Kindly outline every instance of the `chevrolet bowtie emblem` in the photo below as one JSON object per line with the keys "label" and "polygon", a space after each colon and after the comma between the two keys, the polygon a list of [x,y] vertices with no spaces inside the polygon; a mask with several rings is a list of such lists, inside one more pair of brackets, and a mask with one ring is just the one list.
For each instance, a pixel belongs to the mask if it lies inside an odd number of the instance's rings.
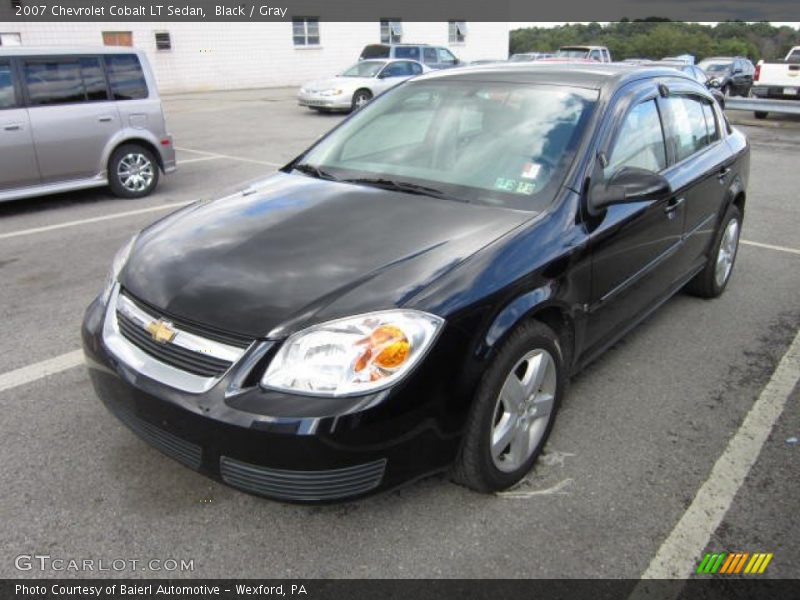
{"label": "chevrolet bowtie emblem", "polygon": [[148,323],[145,328],[146,330],[156,342],[164,344],[171,342],[176,337],[177,333],[169,322],[159,319],[159,320]]}

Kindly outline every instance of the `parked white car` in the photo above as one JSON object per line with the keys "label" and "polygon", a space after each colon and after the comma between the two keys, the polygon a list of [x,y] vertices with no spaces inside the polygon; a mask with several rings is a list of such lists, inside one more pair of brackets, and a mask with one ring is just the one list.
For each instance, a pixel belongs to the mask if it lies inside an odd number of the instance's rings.
{"label": "parked white car", "polygon": [[328,79],[310,82],[302,86],[298,94],[298,104],[319,111],[349,111],[358,109],[380,94],[402,81],[431,70],[421,63],[411,60],[363,60],[356,63],[336,76]]}

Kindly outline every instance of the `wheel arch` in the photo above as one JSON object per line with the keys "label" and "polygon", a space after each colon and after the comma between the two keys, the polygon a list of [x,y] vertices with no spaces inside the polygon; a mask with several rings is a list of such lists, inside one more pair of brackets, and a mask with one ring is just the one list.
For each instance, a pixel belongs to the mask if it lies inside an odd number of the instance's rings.
{"label": "wheel arch", "polygon": [[121,133],[121,135],[115,137],[107,146],[103,161],[104,169],[108,168],[111,158],[116,150],[122,146],[128,144],[138,144],[150,151],[154,156],[160,169],[163,173],[165,168],[163,161],[163,157],[155,139],[150,139],[143,130],[140,134]]}
{"label": "wheel arch", "polygon": [[572,312],[567,305],[552,297],[552,286],[543,286],[518,297],[506,305],[495,317],[486,332],[484,343],[488,351],[492,352],[498,348],[513,330],[523,323],[532,320],[540,321],[552,329],[559,339],[565,366],[570,372],[574,362],[576,338],[575,320]]}

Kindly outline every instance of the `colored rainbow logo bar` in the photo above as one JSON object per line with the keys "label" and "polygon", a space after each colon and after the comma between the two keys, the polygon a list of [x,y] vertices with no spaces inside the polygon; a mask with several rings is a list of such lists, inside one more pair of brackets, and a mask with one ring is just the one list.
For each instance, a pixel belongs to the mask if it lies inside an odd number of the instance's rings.
{"label": "colored rainbow logo bar", "polygon": [[706,553],[696,570],[696,574],[763,574],[773,557],[773,553],[749,553],[745,552],[735,553],[718,552],[720,553]]}

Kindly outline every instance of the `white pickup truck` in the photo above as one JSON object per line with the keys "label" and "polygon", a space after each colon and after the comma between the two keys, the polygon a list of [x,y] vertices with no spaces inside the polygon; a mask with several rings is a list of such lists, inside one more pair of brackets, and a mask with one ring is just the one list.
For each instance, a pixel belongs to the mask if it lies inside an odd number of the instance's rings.
{"label": "white pickup truck", "polygon": [[[759,98],[789,99],[800,100],[800,46],[795,46],[789,51],[784,60],[780,61],[766,61],[762,60],[756,65],[753,79],[752,96]],[[767,112],[756,112],[755,117],[760,118],[766,118]]]}

